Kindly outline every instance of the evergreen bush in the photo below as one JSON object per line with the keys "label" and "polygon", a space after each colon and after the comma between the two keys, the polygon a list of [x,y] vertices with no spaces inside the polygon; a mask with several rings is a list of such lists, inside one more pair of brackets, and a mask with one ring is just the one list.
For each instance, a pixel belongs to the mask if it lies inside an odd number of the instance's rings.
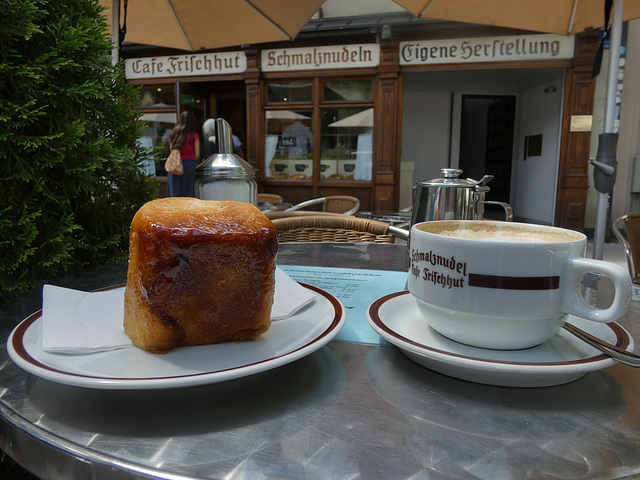
{"label": "evergreen bush", "polygon": [[143,135],[144,124],[131,107],[139,102],[139,91],[125,82],[122,65],[112,66],[110,41],[106,36],[107,28],[97,0],[0,0],[0,305],[38,284],[87,266],[124,261],[128,252],[128,235],[131,219],[140,206],[157,195],[156,183],[146,181],[138,163],[155,153],[138,145],[137,139]]}

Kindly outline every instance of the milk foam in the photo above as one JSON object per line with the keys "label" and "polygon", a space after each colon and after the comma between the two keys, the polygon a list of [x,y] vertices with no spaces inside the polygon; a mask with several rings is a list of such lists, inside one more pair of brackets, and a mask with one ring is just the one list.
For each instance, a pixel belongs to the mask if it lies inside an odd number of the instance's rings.
{"label": "milk foam", "polygon": [[490,239],[497,240],[508,243],[540,243],[558,241],[558,239],[543,233],[538,234],[529,231],[520,233],[514,232],[486,231],[465,230],[444,230],[433,233],[456,238],[471,239]]}
{"label": "milk foam", "polygon": [[556,242],[563,242],[579,240],[581,237],[580,233],[550,227],[537,229],[515,223],[510,225],[504,224],[498,226],[493,224],[480,221],[457,225],[444,221],[445,222],[428,222],[418,227],[423,231],[450,237],[465,239],[492,240],[509,243],[533,243]]}
{"label": "milk foam", "polygon": [[509,243],[542,243],[552,241],[554,241],[547,238],[540,238],[524,236],[517,237],[513,236],[508,236],[494,235],[496,236],[486,237],[487,238],[493,238],[498,239],[502,242]]}

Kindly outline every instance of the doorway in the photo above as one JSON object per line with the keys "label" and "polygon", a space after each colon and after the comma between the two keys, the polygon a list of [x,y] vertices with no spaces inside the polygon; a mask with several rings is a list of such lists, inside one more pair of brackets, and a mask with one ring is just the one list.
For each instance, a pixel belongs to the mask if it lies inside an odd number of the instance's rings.
{"label": "doorway", "polygon": [[246,91],[244,82],[240,81],[217,81],[215,82],[206,82],[190,83],[183,87],[183,91],[194,94],[203,99],[203,107],[202,122],[209,118],[223,118],[229,123],[234,134],[238,136],[244,145],[246,145]]}
{"label": "doorway", "polygon": [[463,170],[463,177],[479,180],[485,175],[493,175],[494,177],[489,184],[490,190],[486,196],[487,200],[509,202],[510,199],[516,96],[476,95],[461,95],[461,122],[459,168]]}

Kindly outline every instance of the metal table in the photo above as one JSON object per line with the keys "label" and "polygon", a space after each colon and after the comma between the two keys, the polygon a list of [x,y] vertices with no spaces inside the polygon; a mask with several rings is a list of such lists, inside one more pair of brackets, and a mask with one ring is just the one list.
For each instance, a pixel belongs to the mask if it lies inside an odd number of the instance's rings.
{"label": "metal table", "polygon": [[[363,478],[370,479],[625,478],[640,474],[640,371],[620,365],[592,373],[573,383],[555,387],[526,389],[487,386],[450,378],[416,365],[393,346],[333,342],[307,357],[277,369],[221,384],[165,391],[90,390],[53,383],[23,372],[2,352],[0,360],[0,447],[33,473],[45,479],[172,479]],[[366,244],[281,244],[279,264],[401,270],[407,269],[406,246]],[[127,274],[124,264],[85,272],[58,284],[86,290],[124,282]],[[3,308],[0,318],[4,340],[16,323],[41,307],[38,290]],[[638,305],[633,304],[621,323],[639,342]]]}

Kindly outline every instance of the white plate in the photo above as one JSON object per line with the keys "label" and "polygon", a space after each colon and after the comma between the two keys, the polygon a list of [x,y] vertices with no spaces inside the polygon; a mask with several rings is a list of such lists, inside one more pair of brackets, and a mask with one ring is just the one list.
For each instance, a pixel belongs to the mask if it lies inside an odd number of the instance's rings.
{"label": "white plate", "polygon": [[28,372],[45,379],[60,383],[84,387],[103,389],[158,389],[187,387],[221,382],[254,374],[281,366],[301,358],[322,347],[335,337],[344,324],[347,315],[343,305],[332,295],[318,288],[302,284],[316,295],[315,301],[290,317],[272,322],[270,329],[256,341],[176,348],[166,354],[152,354],[135,347],[84,355],[51,354],[41,349],[41,311],[36,312],[21,322],[12,332],[7,342],[8,354],[16,364]]}
{"label": "white plate", "polygon": [[[451,340],[441,335],[429,327],[419,311],[414,297],[405,290],[385,296],[370,304],[367,314],[369,323],[378,334],[399,348],[408,357],[419,364],[440,373],[460,379],[492,385],[519,387],[536,387],[557,385],[574,381],[589,372],[599,370],[614,365],[615,361],[564,330],[550,340],[538,346],[522,350],[494,350],[472,347]],[[632,352],[635,343],[629,333],[616,323],[604,324],[569,316],[569,322],[599,338]]]}

